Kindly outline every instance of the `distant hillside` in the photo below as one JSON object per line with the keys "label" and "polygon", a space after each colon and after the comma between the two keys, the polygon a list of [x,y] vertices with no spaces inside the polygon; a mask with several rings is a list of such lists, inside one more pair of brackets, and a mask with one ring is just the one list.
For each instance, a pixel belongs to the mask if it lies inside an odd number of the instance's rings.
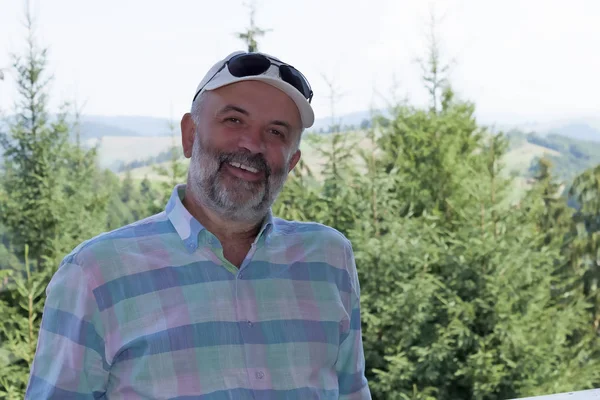
{"label": "distant hillside", "polygon": [[143,135],[136,131],[131,130],[108,124],[109,123],[90,121],[85,120],[81,123],[80,130],[80,136],[83,140],[92,139],[98,139],[104,137],[109,137],[113,136],[122,137],[139,137]]}
{"label": "distant hillside", "polygon": [[579,140],[555,134],[543,136],[535,133],[525,133],[518,131],[512,131],[508,133],[511,143],[507,164],[513,166],[515,170],[523,171],[519,175],[529,178],[533,177],[536,173],[537,160],[545,156],[553,163],[553,174],[560,180],[568,184],[579,174],[587,169],[600,164],[600,142],[594,141]]}
{"label": "distant hillside", "polygon": [[558,135],[565,136],[572,139],[588,141],[600,142],[600,115],[594,116],[566,119],[560,119],[551,121],[541,122],[532,121],[508,124],[499,124],[498,128],[506,131],[515,130],[523,132],[535,132],[541,136],[554,135]]}
{"label": "distant hillside", "polygon": [[[173,124],[173,130],[176,135],[180,135],[179,119],[171,121],[165,118],[138,116],[82,116],[82,131],[85,138],[96,138],[104,136],[148,136],[153,137],[170,136],[172,133],[170,125]],[[103,134],[102,129],[105,129]]]}
{"label": "distant hillside", "polygon": [[[367,111],[358,111],[337,116],[333,119],[330,117],[326,117],[316,118],[314,124],[309,130],[312,132],[320,133],[329,132],[333,124],[339,126],[341,131],[356,129],[360,129],[364,124],[368,124],[372,118],[371,112]],[[384,110],[374,110],[379,114],[387,117],[391,114]]]}
{"label": "distant hillside", "polygon": [[[141,180],[146,177],[149,179],[162,179],[155,173],[153,165],[167,165],[170,158],[169,152],[163,152],[156,156],[150,157],[140,162],[134,162],[129,165],[138,167],[129,168],[132,178]],[[308,140],[303,140],[301,143],[302,160],[306,163],[317,178],[320,177],[324,166],[324,159],[315,148],[315,144]],[[357,144],[357,148],[368,149],[372,147],[370,140],[367,139],[363,131],[350,131],[346,133],[348,139]],[[323,143],[319,146],[327,148],[329,136],[322,135]],[[123,178],[126,173],[126,168],[122,167],[115,171]],[[189,165],[189,159],[184,158],[180,148],[178,148],[180,158],[184,160],[185,165]],[[360,160],[356,163],[361,164]]]}
{"label": "distant hillside", "polygon": [[600,143],[600,131],[585,123],[571,123],[566,125],[551,129],[547,132],[555,135],[559,135],[574,139],[585,141],[591,141]]}
{"label": "distant hillside", "polygon": [[[587,169],[600,164],[600,142],[593,142],[577,140],[557,135],[542,136],[534,133],[526,133],[514,130],[507,133],[510,142],[510,146],[503,160],[506,168],[506,172],[517,176],[515,191],[520,193],[530,185],[531,178],[535,176],[537,163],[542,157],[547,157],[552,161],[554,175],[568,187],[576,176]],[[164,151],[160,154],[130,163],[132,175],[136,178],[143,179],[146,175],[150,179],[158,178],[154,173],[151,165],[164,163],[169,157],[168,152]],[[318,176],[323,166],[323,161],[309,142],[304,141],[302,145],[303,159]],[[353,139],[359,141],[359,147],[365,149],[370,148],[371,144],[365,137],[363,131],[351,131],[348,135]],[[323,135],[323,146],[327,146],[328,135]],[[124,168],[121,168],[117,171],[123,174]],[[143,146],[140,139],[139,148]],[[116,148],[122,146],[115,143]]]}
{"label": "distant hillside", "polygon": [[[171,120],[166,118],[139,116],[112,116],[82,115],[81,120],[81,134],[83,139],[95,139],[103,137],[138,137],[164,137],[173,134],[180,136],[180,116],[178,115]],[[543,136],[555,134],[573,139],[600,142],[600,114],[595,116],[539,122],[535,121],[509,123],[498,120],[479,119],[479,123],[492,126],[499,130],[507,131],[516,130],[524,132],[535,132]],[[317,116],[314,125],[308,131],[318,133],[328,132],[333,124],[338,125],[343,131],[361,129],[370,123],[372,112],[366,110],[342,114],[333,119],[329,116],[322,117]],[[389,117],[389,111],[382,109],[372,111]],[[0,130],[5,130],[6,126],[5,122],[0,119]]]}
{"label": "distant hillside", "polygon": [[[171,120],[164,118],[140,116],[106,116],[82,115],[80,121],[80,134],[83,139],[95,139],[110,136],[123,137],[127,136],[154,137],[158,137],[171,136],[172,134],[179,135],[180,133],[179,119]],[[3,119],[0,119],[0,131],[7,131],[8,123],[13,116],[7,116]]]}
{"label": "distant hillside", "polygon": [[148,164],[148,161],[153,159],[173,146],[180,147],[181,142],[180,137],[159,136],[155,137],[135,136],[107,136],[100,138],[91,138],[85,141],[84,144],[90,147],[97,145],[99,154],[99,166],[110,169],[116,172],[122,169],[124,164],[137,162],[139,166]]}
{"label": "distant hillside", "polygon": [[[173,119],[139,116],[99,116],[87,115],[82,117],[82,136],[87,139],[108,136],[130,136],[159,137],[170,136],[171,134],[180,135],[179,117]],[[543,136],[555,134],[578,140],[593,141],[600,142],[600,116],[592,117],[565,119],[542,122],[534,122],[506,123],[502,121],[480,120],[482,124],[495,126],[499,129],[506,131],[516,130],[524,132],[535,132]],[[308,131],[318,133],[326,133],[330,131],[333,123],[343,131],[365,128],[371,119],[372,112],[365,110],[340,115],[333,119],[329,116],[323,117],[317,117],[314,124]],[[389,112],[385,110],[373,110],[385,116],[389,116]]]}
{"label": "distant hillside", "polygon": [[[514,130],[525,132],[535,132],[541,136],[554,135],[559,135],[578,140],[600,142],[600,114],[597,116],[554,120],[542,122],[533,121],[525,122],[516,122],[508,123],[505,121],[494,119],[484,119],[478,118],[480,124],[493,126],[498,130],[506,132]],[[325,133],[329,131],[332,123],[336,124],[343,130],[361,129],[364,124],[369,122],[371,118],[371,112],[367,111],[360,111],[341,115],[333,120],[329,117],[317,118],[313,126],[309,129],[314,132]],[[373,110],[383,116],[389,116],[389,112],[385,110]]]}
{"label": "distant hillside", "polygon": [[[569,181],[578,173],[592,166],[600,163],[600,116],[540,123],[535,121],[523,123],[494,125],[496,129],[501,129],[510,135],[512,144],[510,151],[506,158],[507,165],[524,178],[531,177],[535,172],[534,168],[536,160],[545,155],[549,156],[555,164],[555,171],[562,180]],[[180,132],[178,119],[172,119],[138,116],[105,116],[83,115],[81,123],[81,135],[84,143],[91,146],[99,143],[100,165],[117,172],[122,170],[128,163],[130,167],[142,167],[168,159],[165,153],[172,146],[180,147]],[[329,117],[317,118],[313,127],[307,131],[314,133],[326,133],[334,122],[344,131],[354,131],[359,130],[369,124],[371,113],[367,111],[360,111],[339,116],[333,121]],[[6,130],[6,124],[0,121],[0,130]],[[486,120],[479,123],[487,124]]]}
{"label": "distant hillside", "polygon": [[517,145],[513,143],[512,144],[503,161],[507,167],[511,172],[516,172],[520,176],[525,177],[529,177],[528,172],[533,164],[539,159],[545,157],[561,157],[561,153],[550,148],[527,141],[526,139]]}

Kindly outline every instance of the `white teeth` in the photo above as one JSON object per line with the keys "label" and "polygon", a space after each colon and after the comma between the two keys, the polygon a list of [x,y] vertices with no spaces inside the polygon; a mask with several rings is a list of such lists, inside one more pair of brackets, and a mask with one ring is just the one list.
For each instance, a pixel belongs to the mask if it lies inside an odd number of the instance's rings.
{"label": "white teeth", "polygon": [[230,162],[229,164],[237,168],[243,169],[249,171],[253,173],[257,173],[260,172],[256,169],[252,167],[242,164],[234,162]]}
{"label": "white teeth", "polygon": [[260,172],[256,169],[248,166],[242,166],[242,168],[247,170],[253,173],[257,173]]}

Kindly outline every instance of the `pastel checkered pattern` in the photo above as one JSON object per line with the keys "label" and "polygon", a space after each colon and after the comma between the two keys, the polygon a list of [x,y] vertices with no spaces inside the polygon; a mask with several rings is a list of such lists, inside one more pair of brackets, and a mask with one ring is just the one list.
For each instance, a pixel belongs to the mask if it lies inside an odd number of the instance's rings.
{"label": "pastel checkered pattern", "polygon": [[27,399],[117,399],[289,400],[333,399],[360,400],[372,398],[366,378],[360,319],[360,288],[351,243],[339,232],[322,224],[292,222],[269,216],[239,270],[224,258],[222,248],[217,238],[192,217],[182,203],[186,186],[177,185],[164,212],[84,242],[66,256],[47,288],[47,297],[35,356],[26,395]]}

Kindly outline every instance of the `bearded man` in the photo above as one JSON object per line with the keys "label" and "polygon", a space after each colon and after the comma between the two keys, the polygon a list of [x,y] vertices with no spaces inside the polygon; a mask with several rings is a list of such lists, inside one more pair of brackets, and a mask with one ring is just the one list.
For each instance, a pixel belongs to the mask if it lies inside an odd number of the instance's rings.
{"label": "bearded man", "polygon": [[49,399],[274,399],[370,399],[361,335],[359,282],[351,242],[335,229],[315,222],[288,221],[274,216],[271,209],[289,174],[299,160],[302,132],[314,124],[314,114],[310,104],[313,94],[308,81],[297,69],[268,54],[235,52],[215,64],[198,85],[190,110],[181,118],[182,152],[190,161],[187,183],[176,186],[163,212],[83,242],[65,257],[46,290],[46,301],[26,398],[34,400]]}

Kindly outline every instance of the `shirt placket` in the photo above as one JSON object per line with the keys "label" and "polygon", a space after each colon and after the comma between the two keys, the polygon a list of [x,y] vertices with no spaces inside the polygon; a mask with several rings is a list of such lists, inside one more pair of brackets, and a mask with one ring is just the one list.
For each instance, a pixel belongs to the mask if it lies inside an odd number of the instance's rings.
{"label": "shirt placket", "polygon": [[[248,255],[242,264],[236,278],[236,296],[235,300],[236,314],[241,335],[245,359],[245,368],[249,386],[253,391],[270,389],[270,380],[266,365],[262,360],[265,356],[264,352],[258,351],[261,347],[256,345],[264,344],[264,336],[261,331],[259,326],[257,305],[252,286],[252,280],[248,278],[248,269],[251,268],[251,260],[256,250],[256,245],[253,245]],[[256,397],[253,392],[254,399]]]}

